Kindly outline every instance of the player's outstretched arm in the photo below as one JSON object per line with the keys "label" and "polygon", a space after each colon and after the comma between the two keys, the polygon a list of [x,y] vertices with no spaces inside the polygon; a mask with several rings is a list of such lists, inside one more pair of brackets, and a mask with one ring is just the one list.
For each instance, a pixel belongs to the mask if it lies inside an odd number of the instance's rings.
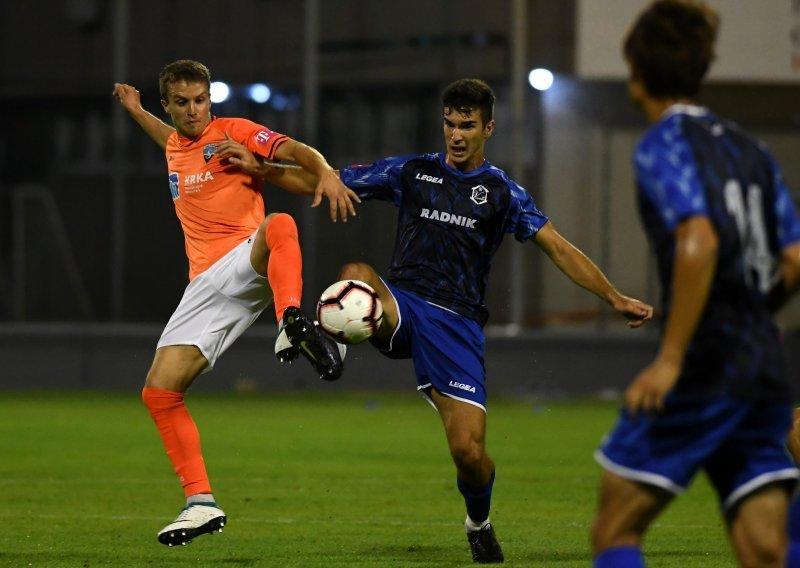
{"label": "player's outstretched arm", "polygon": [[548,256],[555,265],[576,284],[590,291],[611,305],[613,309],[627,319],[629,327],[639,327],[652,318],[653,314],[652,306],[633,298],[628,297],[620,293],[609,281],[603,273],[583,252],[578,249],[556,231],[551,222],[547,222],[538,232],[535,237],[535,242]]}
{"label": "player's outstretched arm", "polygon": [[296,165],[287,165],[270,162],[264,162],[253,154],[247,147],[235,140],[226,131],[226,139],[218,144],[217,148],[220,158],[237,167],[246,173],[254,177],[260,178],[289,192],[301,195],[314,196],[318,183],[317,176]]}
{"label": "player's outstretched arm", "polygon": [[139,91],[132,86],[121,83],[116,83],[112,95],[117,98],[122,106],[128,113],[151,138],[163,149],[165,149],[168,138],[174,132],[174,128],[168,125],[141,107],[141,100]]}
{"label": "player's outstretched arm", "polygon": [[667,318],[658,352],[652,363],[639,373],[625,393],[626,406],[633,415],[658,411],[662,408],[664,399],[678,380],[687,349],[704,312],[716,269],[719,240],[710,220],[703,216],[696,216],[683,221],[675,230],[675,256],[673,264],[671,309]]}
{"label": "player's outstretched arm", "polygon": [[317,150],[300,142],[291,139],[277,147],[275,159],[289,161],[299,164],[303,169],[317,177],[318,181],[313,196],[312,207],[317,207],[325,196],[329,202],[331,221],[336,222],[339,217],[346,223],[348,215],[356,216],[354,203],[360,203],[360,199],[357,194],[345,186],[341,181],[337,173]]}

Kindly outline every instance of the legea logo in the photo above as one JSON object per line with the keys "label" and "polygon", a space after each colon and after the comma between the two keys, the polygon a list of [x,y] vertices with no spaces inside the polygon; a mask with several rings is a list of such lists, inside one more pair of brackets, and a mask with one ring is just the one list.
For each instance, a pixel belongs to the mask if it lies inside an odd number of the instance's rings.
{"label": "legea logo", "polygon": [[475,387],[455,380],[450,380],[448,384],[452,387],[467,391],[473,393],[477,392],[476,391]]}

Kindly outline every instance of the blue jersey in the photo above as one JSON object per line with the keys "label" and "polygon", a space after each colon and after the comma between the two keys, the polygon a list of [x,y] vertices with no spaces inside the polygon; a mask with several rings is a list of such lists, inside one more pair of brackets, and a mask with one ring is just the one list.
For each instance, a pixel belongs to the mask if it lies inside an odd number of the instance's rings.
{"label": "blue jersey", "polygon": [[726,393],[743,399],[780,399],[788,396],[788,384],[778,331],[767,305],[767,295],[779,279],[780,254],[783,248],[800,239],[800,225],[795,207],[773,159],[763,146],[749,137],[736,126],[699,107],[678,105],[672,108],[665,117],[647,131],[637,146],[635,157],[640,211],[643,223],[656,251],[665,315],[670,308],[676,227],[687,218],[699,215],[708,217],[720,239],[717,266],[706,308],[689,348],[677,390],[704,396]]}
{"label": "blue jersey", "polygon": [[506,233],[513,233],[520,242],[530,239],[549,219],[536,208],[531,195],[514,182],[501,170],[486,162],[478,169],[465,173],[446,166],[444,154],[427,154],[416,156],[383,159],[367,166],[353,166],[340,170],[341,180],[364,200],[377,199],[388,201],[399,207],[396,241],[387,281],[430,302],[485,324],[489,317],[484,301],[491,261]]}

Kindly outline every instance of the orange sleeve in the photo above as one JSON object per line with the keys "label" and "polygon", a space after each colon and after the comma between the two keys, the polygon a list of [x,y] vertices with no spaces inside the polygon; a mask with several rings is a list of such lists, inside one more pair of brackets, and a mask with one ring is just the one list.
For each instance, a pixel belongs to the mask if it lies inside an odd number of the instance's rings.
{"label": "orange sleeve", "polygon": [[230,136],[244,145],[255,154],[259,155],[269,160],[273,160],[278,147],[291,138],[283,134],[272,131],[268,128],[246,119],[226,119],[226,129]]}

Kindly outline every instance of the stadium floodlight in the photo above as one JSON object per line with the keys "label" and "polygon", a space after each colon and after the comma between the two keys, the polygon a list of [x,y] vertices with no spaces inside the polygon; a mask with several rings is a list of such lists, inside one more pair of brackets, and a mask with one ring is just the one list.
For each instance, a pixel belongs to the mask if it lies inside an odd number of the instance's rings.
{"label": "stadium floodlight", "polygon": [[223,102],[229,98],[230,92],[230,87],[226,83],[219,81],[215,81],[210,84],[210,98],[212,103],[219,103]]}
{"label": "stadium floodlight", "polygon": [[251,100],[257,103],[261,104],[265,103],[270,99],[271,95],[271,89],[265,84],[261,83],[257,83],[251,85],[248,89],[248,94]]}
{"label": "stadium floodlight", "polygon": [[531,70],[528,76],[528,81],[533,88],[540,91],[547,91],[553,84],[554,80],[554,76],[552,72],[543,68],[538,68]]}

